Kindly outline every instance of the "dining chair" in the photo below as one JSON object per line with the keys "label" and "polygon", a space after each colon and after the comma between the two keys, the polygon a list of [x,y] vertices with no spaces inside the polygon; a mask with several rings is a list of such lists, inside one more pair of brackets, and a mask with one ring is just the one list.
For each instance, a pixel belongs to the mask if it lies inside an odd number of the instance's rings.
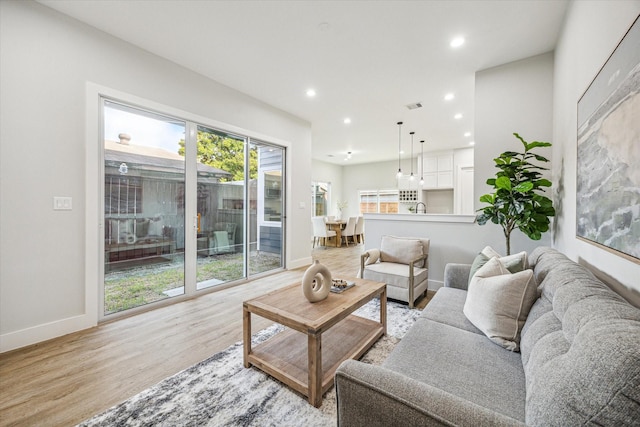
{"label": "dining chair", "polygon": [[[319,242],[321,242],[323,238],[326,246],[326,239],[332,237],[336,237],[336,232],[332,230],[328,230],[323,216],[316,216],[311,218],[312,221],[314,238],[313,244],[313,248],[315,248],[317,240]],[[338,242],[336,238],[336,247]]]}
{"label": "dining chair", "polygon": [[357,217],[349,217],[344,230],[343,230],[341,234],[341,238],[344,238],[346,245],[348,246],[349,242],[349,238],[350,236],[355,245],[356,243],[357,245],[355,238],[356,233],[355,233]]}
{"label": "dining chair", "polygon": [[357,243],[364,243],[364,218],[363,216],[359,216],[356,223],[355,230],[355,238],[353,239],[357,239]]}

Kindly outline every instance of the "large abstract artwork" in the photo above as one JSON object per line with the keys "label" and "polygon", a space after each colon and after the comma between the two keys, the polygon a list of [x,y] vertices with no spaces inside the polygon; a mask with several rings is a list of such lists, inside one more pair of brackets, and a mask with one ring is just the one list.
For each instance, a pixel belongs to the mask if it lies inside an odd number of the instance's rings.
{"label": "large abstract artwork", "polygon": [[617,253],[640,264],[640,20],[636,20],[578,102],[577,197],[576,216],[577,220],[576,231],[578,237]]}

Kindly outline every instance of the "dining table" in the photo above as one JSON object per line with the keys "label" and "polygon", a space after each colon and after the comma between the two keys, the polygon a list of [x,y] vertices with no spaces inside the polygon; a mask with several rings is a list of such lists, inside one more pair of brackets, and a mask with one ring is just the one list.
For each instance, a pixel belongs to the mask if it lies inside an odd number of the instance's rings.
{"label": "dining table", "polygon": [[346,225],[347,221],[334,219],[335,220],[329,220],[325,221],[325,223],[328,229],[336,232],[336,247],[340,247],[341,245],[341,233],[344,228]]}

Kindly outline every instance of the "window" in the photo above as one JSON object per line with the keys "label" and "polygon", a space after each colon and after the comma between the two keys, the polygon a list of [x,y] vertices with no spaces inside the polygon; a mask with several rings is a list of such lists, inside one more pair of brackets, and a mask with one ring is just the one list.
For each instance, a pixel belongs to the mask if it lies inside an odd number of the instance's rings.
{"label": "window", "polygon": [[326,216],[329,214],[330,198],[330,192],[331,184],[324,182],[312,182],[312,198],[313,212],[312,216]]}
{"label": "window", "polygon": [[[110,175],[105,176],[105,214],[130,214],[134,215],[142,213],[142,186],[139,178],[131,177],[132,178]],[[125,170],[125,166],[121,168]]]}
{"label": "window", "polygon": [[398,213],[399,201],[399,195],[398,190],[363,190],[359,192],[359,199],[360,213]]}

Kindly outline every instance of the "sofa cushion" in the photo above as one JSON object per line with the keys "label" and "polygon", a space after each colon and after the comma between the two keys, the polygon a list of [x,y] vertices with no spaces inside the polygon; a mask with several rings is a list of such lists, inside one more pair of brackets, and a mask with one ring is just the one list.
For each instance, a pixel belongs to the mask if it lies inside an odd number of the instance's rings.
{"label": "sofa cushion", "polygon": [[148,236],[158,237],[162,237],[163,236],[164,222],[162,218],[150,218],[149,221],[148,232]]}
{"label": "sofa cushion", "polygon": [[[519,354],[507,351],[495,345],[483,335],[467,331],[445,324],[423,318],[419,318],[405,335],[383,364],[385,368],[392,370],[462,398],[520,421],[524,421],[525,413],[525,379]],[[431,309],[434,301],[430,301],[427,310]]]}
{"label": "sofa cushion", "polygon": [[445,324],[474,333],[484,336],[483,332],[470,322],[464,314],[463,309],[466,299],[467,292],[464,290],[443,287],[439,289],[428,304],[428,309],[423,310],[421,317],[434,321]]}
{"label": "sofa cushion", "polygon": [[595,278],[591,272],[553,249],[541,247],[533,251],[529,259],[534,268],[534,276],[540,279],[541,297],[533,306],[523,329],[521,342],[522,360],[527,382],[526,422],[532,425],[634,425],[640,417],[640,311]]}
{"label": "sofa cushion", "polygon": [[476,257],[472,263],[468,281],[469,284],[475,273],[493,257],[497,257],[510,272],[514,273],[525,270],[527,267],[527,254],[525,251],[515,254],[506,256],[502,256],[490,246],[486,246]]}
{"label": "sofa cushion", "polygon": [[107,227],[110,234],[111,242],[112,243],[128,243],[127,239],[135,238],[134,231],[134,219],[109,219]]}
{"label": "sofa cushion", "polygon": [[142,238],[148,236],[149,220],[147,219],[137,219],[136,222],[136,235],[138,238]]}
{"label": "sofa cushion", "polygon": [[526,374],[530,355],[533,348],[539,339],[553,332],[561,329],[561,324],[552,311],[552,303],[543,294],[534,304],[521,331],[520,349],[523,365]]}
{"label": "sofa cushion", "polygon": [[[390,286],[399,287],[405,289],[409,289],[409,268],[408,264],[389,262],[382,263],[377,263],[369,265],[365,268],[363,278],[366,279],[385,283]],[[428,269],[414,267],[414,286],[428,279]]]}
{"label": "sofa cushion", "polygon": [[494,257],[487,262],[476,274],[470,284],[463,311],[467,318],[493,341],[504,348],[513,351],[519,351],[520,332],[526,320],[531,307],[537,298],[537,289],[531,269],[512,274],[508,271],[498,258]]}
{"label": "sofa cushion", "polygon": [[383,236],[381,240],[380,251],[380,262],[387,262],[405,264],[409,264],[414,260],[422,256],[423,254],[423,247],[420,241],[416,239],[400,238],[392,236]]}
{"label": "sofa cushion", "polygon": [[562,330],[544,336],[538,341],[527,366],[527,387],[526,422],[530,425],[636,425],[640,411],[640,353],[637,346],[640,341],[640,322],[626,319],[611,319],[607,322],[595,320],[582,328],[571,344],[566,339]]}

